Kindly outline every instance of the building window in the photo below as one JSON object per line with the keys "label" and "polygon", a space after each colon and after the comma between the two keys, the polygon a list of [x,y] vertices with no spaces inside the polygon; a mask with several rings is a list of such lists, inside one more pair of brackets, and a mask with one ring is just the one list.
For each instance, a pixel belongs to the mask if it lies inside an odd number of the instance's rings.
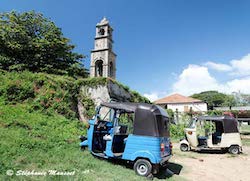
{"label": "building window", "polygon": [[184,107],[184,112],[188,112],[189,110],[188,106],[186,104]]}

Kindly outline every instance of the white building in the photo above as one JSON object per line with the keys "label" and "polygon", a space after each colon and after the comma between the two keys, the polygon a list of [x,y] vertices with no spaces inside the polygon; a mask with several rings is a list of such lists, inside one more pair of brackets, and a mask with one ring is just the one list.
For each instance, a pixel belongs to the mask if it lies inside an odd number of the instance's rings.
{"label": "white building", "polygon": [[189,97],[184,96],[179,94],[175,94],[168,96],[155,101],[154,103],[161,106],[166,109],[171,109],[174,111],[178,110],[178,112],[187,112],[191,109],[196,112],[203,112],[207,111],[207,104],[200,100]]}

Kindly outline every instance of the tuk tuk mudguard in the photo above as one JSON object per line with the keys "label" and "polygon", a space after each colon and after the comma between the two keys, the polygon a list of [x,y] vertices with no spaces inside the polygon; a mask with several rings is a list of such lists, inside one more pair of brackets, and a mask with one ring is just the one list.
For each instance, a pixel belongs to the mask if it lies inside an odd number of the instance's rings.
{"label": "tuk tuk mudguard", "polygon": [[109,157],[113,157],[112,146],[112,140],[108,140],[110,141],[107,141],[106,145],[106,149],[105,154]]}
{"label": "tuk tuk mudguard", "polygon": [[80,146],[88,147],[88,150],[91,151],[92,149],[92,142],[94,127],[94,122],[96,121],[92,120],[89,120],[90,127],[89,128],[87,132],[87,140],[82,141],[80,144]]}
{"label": "tuk tuk mudguard", "polygon": [[88,144],[88,148],[91,152],[92,150],[92,143],[94,128],[94,124],[95,120],[89,120],[90,127],[89,128],[87,132]]}
{"label": "tuk tuk mudguard", "polygon": [[180,142],[180,145],[183,144],[189,145],[187,146],[190,147],[189,143],[186,139],[182,139]]}
{"label": "tuk tuk mudguard", "polygon": [[87,147],[88,145],[88,140],[85,140],[81,142],[80,145],[82,147]]}

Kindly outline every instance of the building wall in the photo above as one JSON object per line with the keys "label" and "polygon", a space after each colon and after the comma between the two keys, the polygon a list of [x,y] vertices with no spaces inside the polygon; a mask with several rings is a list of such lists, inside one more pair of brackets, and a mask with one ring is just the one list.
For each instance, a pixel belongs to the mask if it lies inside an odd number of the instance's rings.
{"label": "building wall", "polygon": [[[194,111],[201,112],[207,111],[207,104],[205,103],[177,103],[175,104],[167,104],[167,109],[173,109],[171,110],[176,111],[177,108],[179,112],[184,112],[189,111],[192,106],[192,110]],[[160,105],[164,107],[166,106],[164,105]]]}

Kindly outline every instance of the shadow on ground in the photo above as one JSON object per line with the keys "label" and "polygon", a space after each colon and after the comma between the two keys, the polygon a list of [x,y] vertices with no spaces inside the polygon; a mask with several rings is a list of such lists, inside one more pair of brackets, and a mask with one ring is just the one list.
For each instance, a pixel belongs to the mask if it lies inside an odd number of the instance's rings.
{"label": "shadow on ground", "polygon": [[242,132],[239,134],[244,135],[250,135],[250,132]]}
{"label": "shadow on ground", "polygon": [[224,154],[228,153],[227,149],[223,149],[225,150],[204,150],[196,151],[197,153],[206,154]]}
{"label": "shadow on ground", "polygon": [[170,162],[168,162],[166,166],[161,168],[158,174],[153,176],[157,177],[156,178],[160,179],[164,179],[172,177],[174,175],[179,175],[183,167],[182,165],[176,163]]}

